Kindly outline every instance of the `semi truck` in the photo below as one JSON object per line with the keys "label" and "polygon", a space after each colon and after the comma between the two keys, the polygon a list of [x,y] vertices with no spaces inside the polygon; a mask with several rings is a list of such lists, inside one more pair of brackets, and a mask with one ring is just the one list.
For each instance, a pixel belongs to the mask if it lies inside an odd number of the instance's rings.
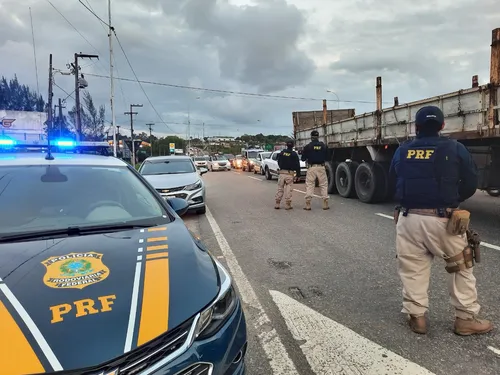
{"label": "semi truck", "polygon": [[328,190],[330,194],[338,194],[345,198],[356,198],[365,203],[373,203],[393,200],[394,187],[389,178],[389,166],[395,151],[400,144],[415,137],[415,114],[420,108],[430,105],[438,106],[445,114],[445,126],[440,135],[457,140],[466,146],[478,167],[479,179],[477,188],[485,191],[494,196],[498,196],[500,188],[500,53],[500,27],[492,31],[490,69],[490,83],[483,85],[478,85],[478,75],[472,76],[472,87],[449,93],[400,105],[396,96],[393,107],[382,108],[382,77],[376,77],[376,100],[377,106],[375,111],[328,122],[327,100],[323,100],[323,116],[307,126],[300,123],[301,117],[296,111],[292,115],[297,148],[302,149],[310,140],[310,134],[314,129],[320,133],[320,139],[328,146],[328,159],[326,163],[326,169],[328,177]]}

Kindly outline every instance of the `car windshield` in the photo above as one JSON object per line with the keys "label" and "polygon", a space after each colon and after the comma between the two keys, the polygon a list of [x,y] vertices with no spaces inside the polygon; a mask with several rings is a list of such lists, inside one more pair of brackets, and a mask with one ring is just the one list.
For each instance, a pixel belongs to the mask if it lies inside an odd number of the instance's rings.
{"label": "car windshield", "polygon": [[247,151],[248,158],[256,158],[258,154],[261,151]]}
{"label": "car windshield", "polygon": [[215,161],[227,161],[228,159],[224,156],[217,156],[212,159]]}
{"label": "car windshield", "polygon": [[225,157],[228,159],[234,159],[234,155],[230,154],[226,154]]}
{"label": "car windshield", "polygon": [[265,159],[270,157],[272,153],[270,152],[266,152],[261,154],[262,159]]}
{"label": "car windshield", "polygon": [[208,159],[208,157],[195,157],[194,160],[197,161],[207,161]]}
{"label": "car windshield", "polygon": [[150,161],[145,161],[139,172],[143,175],[150,175],[173,174],[192,173],[196,172],[195,167],[189,159],[168,159],[170,160]]}
{"label": "car windshield", "polygon": [[140,223],[144,225],[159,225],[169,221],[166,211],[145,184],[131,171],[125,166],[115,167],[68,165],[54,166],[39,165],[35,166],[0,166],[0,237],[17,233],[23,233],[58,230],[74,227]]}

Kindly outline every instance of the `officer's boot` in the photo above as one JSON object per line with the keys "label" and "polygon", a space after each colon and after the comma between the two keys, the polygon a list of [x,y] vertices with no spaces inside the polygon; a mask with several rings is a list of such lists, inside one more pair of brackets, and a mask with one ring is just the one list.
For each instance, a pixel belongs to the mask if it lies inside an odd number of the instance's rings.
{"label": "officer's boot", "polygon": [[291,200],[286,200],[285,205],[285,210],[290,210],[294,208],[291,205]]}
{"label": "officer's boot", "polygon": [[324,199],[323,202],[323,210],[327,210],[329,209],[328,200],[329,199]]}
{"label": "officer's boot", "polygon": [[276,200],[275,203],[275,204],[274,208],[276,209],[280,209],[280,200]]}
{"label": "officer's boot", "polygon": [[311,210],[311,202],[310,200],[306,200],[304,210]]}
{"label": "officer's boot", "polygon": [[467,336],[477,334],[482,334],[490,332],[493,328],[493,324],[488,320],[480,319],[477,317],[472,317],[468,319],[462,319],[457,317],[454,324],[454,330],[455,334],[463,336]]}
{"label": "officer's boot", "polygon": [[408,318],[408,322],[410,327],[413,332],[420,334],[426,334],[427,332],[427,323],[424,315],[419,316],[409,315]]}

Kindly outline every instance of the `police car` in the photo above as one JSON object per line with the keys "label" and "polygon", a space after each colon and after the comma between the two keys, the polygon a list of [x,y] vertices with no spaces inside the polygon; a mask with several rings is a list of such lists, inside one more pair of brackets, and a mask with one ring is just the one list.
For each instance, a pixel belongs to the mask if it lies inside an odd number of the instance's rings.
{"label": "police car", "polygon": [[106,142],[76,143],[70,140],[55,140],[51,146],[22,143],[0,138],[0,330],[0,374],[129,375],[170,374],[181,375],[244,375],[247,337],[244,313],[228,272],[207,250],[203,243],[188,230],[180,217],[187,211],[187,201],[177,198],[165,200],[128,163],[107,155],[109,146]]}

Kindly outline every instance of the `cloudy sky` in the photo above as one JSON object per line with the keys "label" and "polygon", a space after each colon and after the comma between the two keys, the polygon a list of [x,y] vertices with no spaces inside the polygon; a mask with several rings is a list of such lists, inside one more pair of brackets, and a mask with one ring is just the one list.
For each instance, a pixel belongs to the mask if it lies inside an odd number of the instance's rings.
{"label": "cloudy sky", "polygon": [[[192,136],[202,136],[204,122],[205,136],[249,134],[290,134],[292,130],[291,111],[321,109],[321,98],[329,99],[328,108],[355,108],[358,114],[375,109],[375,76],[382,75],[384,106],[390,106],[395,95],[402,103],[470,87],[473,74],[479,74],[480,84],[488,82],[491,30],[500,26],[500,8],[497,0],[422,0],[418,2],[386,0],[327,1],[323,0],[112,0],[112,23],[125,54],[114,38],[115,76],[127,79],[115,81],[116,124],[128,127],[128,120],[124,113],[131,103],[144,105],[136,117],[136,130],[146,130],[146,123],[155,123],[154,132],[159,135],[174,134],[185,136],[187,132],[187,117],[190,112]],[[46,99],[49,53],[53,54],[55,68],[64,71],[76,52],[100,55],[99,61],[81,60],[81,66],[89,85],[88,89],[97,103],[106,105],[107,121],[112,121],[109,103],[110,79],[96,76],[109,76],[109,50],[106,26],[98,18],[108,22],[107,0],[0,0],[0,74],[10,77],[17,74],[21,82],[37,88],[29,7],[32,13],[40,90]],[[56,73],[54,98],[66,98],[67,107],[73,107],[73,79]],[[174,85],[228,91],[224,92],[179,88]],[[139,80],[152,83],[137,84],[126,55]],[[239,92],[261,94],[265,96],[243,95]],[[292,97],[284,99],[265,95]]]}

